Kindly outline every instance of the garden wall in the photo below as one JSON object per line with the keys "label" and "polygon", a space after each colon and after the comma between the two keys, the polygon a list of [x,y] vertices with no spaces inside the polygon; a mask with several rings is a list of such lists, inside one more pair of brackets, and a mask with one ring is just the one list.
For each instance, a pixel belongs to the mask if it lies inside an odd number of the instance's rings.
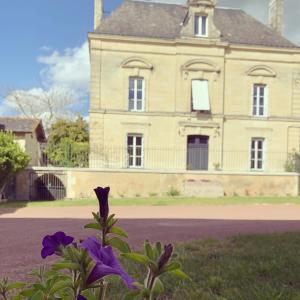
{"label": "garden wall", "polygon": [[42,176],[42,174],[56,174],[65,185],[67,198],[87,198],[94,197],[93,189],[97,186],[110,186],[112,196],[117,198],[122,197],[134,197],[154,195],[165,195],[172,190],[178,190],[181,195],[188,196],[218,197],[225,196],[297,196],[299,193],[299,174],[294,173],[274,174],[250,173],[233,173],[215,172],[211,173],[195,172],[178,172],[135,170],[105,170],[88,169],[34,168],[18,174],[16,181],[17,191],[16,196],[18,200],[29,200],[31,191],[34,187],[31,182],[32,174]]}

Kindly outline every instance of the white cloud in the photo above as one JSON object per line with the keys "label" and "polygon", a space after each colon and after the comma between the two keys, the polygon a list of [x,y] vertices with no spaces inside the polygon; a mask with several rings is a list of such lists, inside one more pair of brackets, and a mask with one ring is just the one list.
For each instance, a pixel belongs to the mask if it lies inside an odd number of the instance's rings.
{"label": "white cloud", "polygon": [[89,76],[90,72],[89,53],[88,44],[86,41],[81,47],[69,48],[65,49],[62,53],[55,51],[48,55],[39,56],[37,61],[44,65],[45,65],[40,72],[41,76],[42,82],[45,86],[49,88],[54,87],[58,87],[63,88],[67,90],[80,96],[86,95],[88,93],[89,85]]}

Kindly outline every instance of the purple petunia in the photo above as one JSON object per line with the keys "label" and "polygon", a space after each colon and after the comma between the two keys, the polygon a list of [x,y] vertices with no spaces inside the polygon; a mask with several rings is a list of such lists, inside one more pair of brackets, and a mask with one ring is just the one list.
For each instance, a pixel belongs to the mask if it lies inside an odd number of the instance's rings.
{"label": "purple petunia", "polygon": [[44,260],[47,256],[49,256],[55,254],[59,255],[60,253],[60,247],[65,247],[73,242],[74,238],[70,236],[68,236],[63,232],[56,232],[56,233],[52,235],[48,235],[43,238],[42,245],[43,247],[41,251],[41,255]]}
{"label": "purple petunia", "polygon": [[173,251],[173,245],[171,244],[169,244],[164,246],[164,251],[161,256],[159,260],[158,265],[159,269],[162,269],[169,261],[172,255]]}
{"label": "purple petunia", "polygon": [[109,186],[105,188],[99,187],[95,189],[94,190],[97,196],[99,203],[100,211],[100,215],[103,219],[105,221],[107,220],[109,213],[108,197],[110,190]]}
{"label": "purple petunia", "polygon": [[124,270],[121,266],[119,262],[116,258],[114,254],[111,246],[107,246],[103,247],[101,245],[95,237],[89,237],[81,243],[82,247],[87,250],[90,256],[96,263],[87,280],[87,284],[89,285],[98,280],[106,276],[111,275],[116,275],[120,276],[128,288],[135,289],[136,287],[132,284],[135,282]]}
{"label": "purple petunia", "polygon": [[77,298],[77,300],[87,300],[87,298],[83,297],[85,296],[79,295]]}

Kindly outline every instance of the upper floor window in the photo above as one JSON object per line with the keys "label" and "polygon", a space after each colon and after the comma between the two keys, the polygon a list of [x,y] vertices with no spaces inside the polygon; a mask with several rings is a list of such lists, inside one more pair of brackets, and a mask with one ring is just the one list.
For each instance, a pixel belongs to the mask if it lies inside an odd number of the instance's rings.
{"label": "upper floor window", "polygon": [[208,17],[204,15],[195,15],[195,36],[206,37],[208,36]]}
{"label": "upper floor window", "polygon": [[253,89],[253,96],[252,115],[255,116],[261,117],[267,115],[267,86],[262,84],[254,84]]}
{"label": "upper floor window", "polygon": [[208,81],[206,80],[192,80],[192,111],[203,111],[207,112],[210,111],[210,103],[209,94]]}
{"label": "upper floor window", "polygon": [[265,140],[262,138],[252,138],[251,143],[251,155],[250,162],[251,170],[262,170],[264,169],[265,151]]}
{"label": "upper floor window", "polygon": [[127,143],[128,163],[128,167],[133,168],[141,168],[143,165],[143,135],[137,134],[129,134],[127,137]]}
{"label": "upper floor window", "polygon": [[144,93],[144,79],[139,77],[130,77],[129,80],[129,88],[128,103],[128,107],[129,111],[143,111],[144,109],[144,98],[145,100]]}

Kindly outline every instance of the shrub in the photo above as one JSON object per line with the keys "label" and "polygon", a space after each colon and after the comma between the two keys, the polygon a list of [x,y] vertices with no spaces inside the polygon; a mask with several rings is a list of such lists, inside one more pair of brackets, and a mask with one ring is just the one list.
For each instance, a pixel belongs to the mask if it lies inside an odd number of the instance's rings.
{"label": "shrub", "polygon": [[168,196],[173,197],[180,196],[180,191],[176,189],[176,188],[172,186],[167,193]]}
{"label": "shrub", "polygon": [[6,133],[0,130],[0,195],[8,181],[19,171],[23,170],[28,165],[29,161],[29,157],[14,140],[13,135],[9,133]]}

